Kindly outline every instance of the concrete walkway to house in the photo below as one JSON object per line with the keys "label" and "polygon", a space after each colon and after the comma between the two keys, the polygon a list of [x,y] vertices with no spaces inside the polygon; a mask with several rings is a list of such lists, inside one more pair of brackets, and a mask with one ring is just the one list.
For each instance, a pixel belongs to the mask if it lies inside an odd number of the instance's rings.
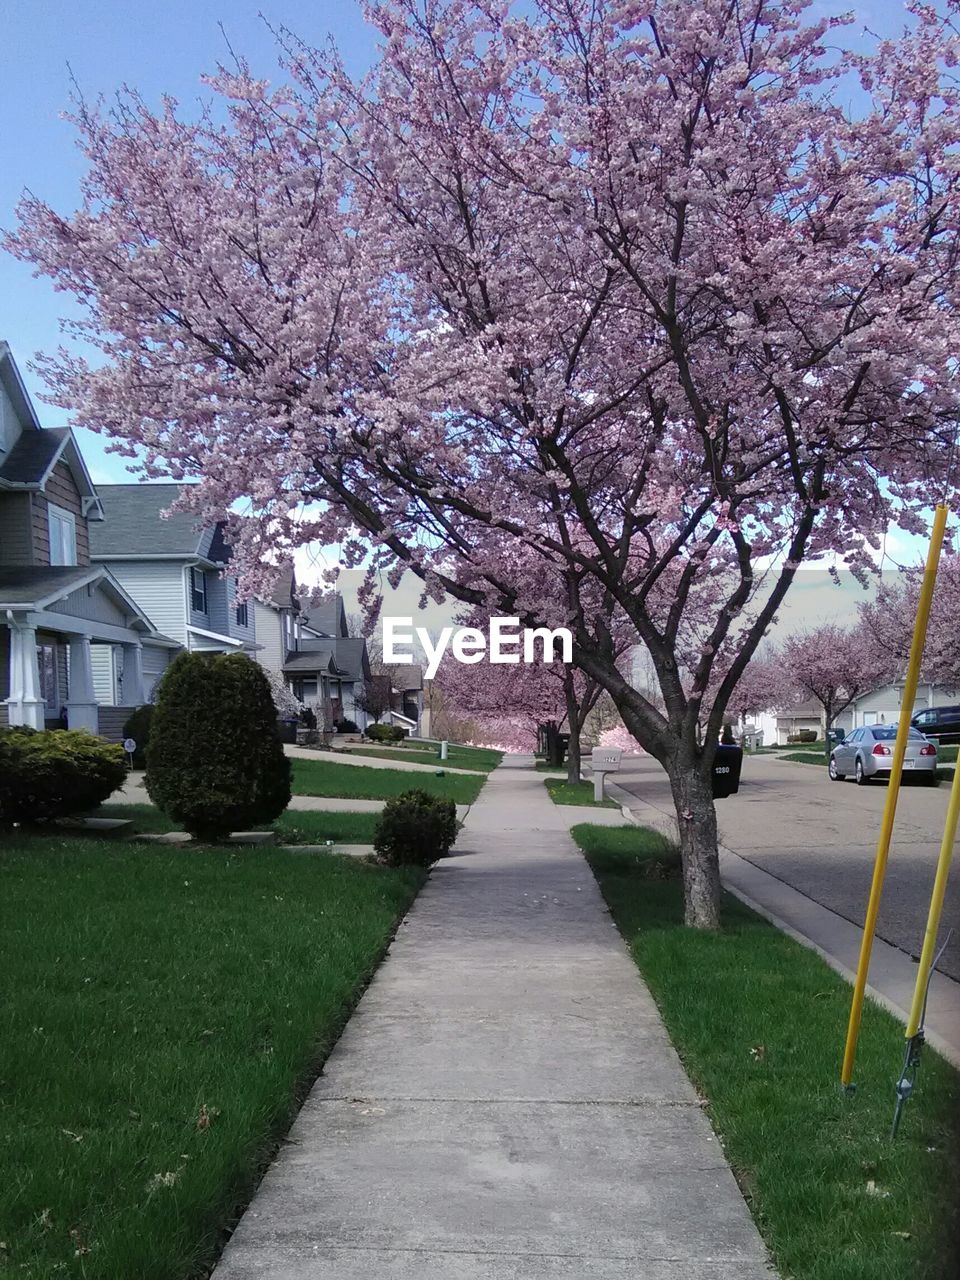
{"label": "concrete walkway to house", "polygon": [[423,763],[418,761],[394,757],[386,758],[361,756],[355,752],[314,749],[285,744],[285,752],[290,758],[308,759],[316,762],[341,764],[353,766],[435,774],[439,770],[455,775],[480,776],[484,771],[451,767],[445,762],[439,761]]}
{"label": "concrete walkway to house", "polygon": [[759,1280],[770,1275],[762,1243],[712,1129],[665,1033],[660,1017],[605,908],[593,877],[568,834],[573,811],[550,803],[540,775],[513,758],[493,772],[467,819],[453,855],[438,865],[406,920],[214,1272],[217,1280],[629,1280]]}

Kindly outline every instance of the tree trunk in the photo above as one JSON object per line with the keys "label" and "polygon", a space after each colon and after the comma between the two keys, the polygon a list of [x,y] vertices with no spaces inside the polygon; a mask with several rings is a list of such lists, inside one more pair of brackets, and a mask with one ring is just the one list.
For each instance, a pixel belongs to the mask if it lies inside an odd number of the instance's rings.
{"label": "tree trunk", "polygon": [[564,680],[569,736],[567,751],[567,781],[574,784],[580,782],[581,776],[580,710],[572,677],[568,675]]}
{"label": "tree trunk", "polygon": [[685,901],[685,925],[701,929],[717,929],[720,925],[720,888],[717,822],[711,782],[712,752],[708,756],[688,764],[674,763],[668,771],[678,820]]}

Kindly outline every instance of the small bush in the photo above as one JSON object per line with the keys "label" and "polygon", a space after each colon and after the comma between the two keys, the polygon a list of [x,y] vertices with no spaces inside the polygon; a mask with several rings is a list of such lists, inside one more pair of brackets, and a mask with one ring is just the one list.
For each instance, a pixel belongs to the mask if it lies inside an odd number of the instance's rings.
{"label": "small bush", "polygon": [[344,718],[334,722],[334,729],[340,733],[358,733],[359,731],[357,724],[352,719]]}
{"label": "small bush", "polygon": [[137,744],[136,750],[133,754],[132,764],[135,769],[144,769],[146,765],[146,753],[149,740],[154,708],[152,704],[146,704],[135,709],[128,718],[123,727],[123,739],[132,738]]}
{"label": "small bush", "polygon": [[817,741],[817,731],[809,729],[803,729],[794,734],[788,736],[787,743],[809,743]]}
{"label": "small bush", "polygon": [[41,823],[85,813],[101,804],[125,781],[128,762],[121,746],[107,742],[85,731],[50,730],[40,732],[23,726],[0,730],[0,822]]}
{"label": "small bush", "polygon": [[384,807],[375,831],[374,848],[381,862],[391,866],[408,865],[428,866],[448,853],[455,840],[458,828],[455,803],[451,800],[437,798],[420,789],[411,789],[389,800]]}
{"label": "small bush", "polygon": [[170,817],[199,839],[214,840],[236,830],[274,821],[290,801],[290,766],[278,733],[275,708],[267,680],[259,664],[240,654],[181,653],[168,669],[158,692],[147,755],[146,787],[152,800]]}
{"label": "small bush", "polygon": [[368,727],[365,732],[367,737],[374,742],[385,743],[396,743],[402,741],[407,735],[407,731],[397,726],[388,724],[386,725],[376,724]]}

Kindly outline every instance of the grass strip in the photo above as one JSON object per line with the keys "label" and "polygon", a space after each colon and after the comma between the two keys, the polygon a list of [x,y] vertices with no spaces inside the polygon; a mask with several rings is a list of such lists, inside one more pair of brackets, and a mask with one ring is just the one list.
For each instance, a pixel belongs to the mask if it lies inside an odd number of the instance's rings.
{"label": "grass strip", "polygon": [[5,838],[0,859],[0,1161],[7,1175],[0,1181],[0,1275],[113,1280],[182,1280],[205,1274],[268,1161],[424,877],[418,869],[392,870],[321,854],[306,857],[273,849],[144,849],[87,839],[15,835]]}
{"label": "grass strip", "polygon": [[567,782],[564,777],[545,777],[544,782],[552,801],[559,805],[569,805],[614,808],[620,808],[613,800],[606,798],[598,804],[594,799],[594,792],[593,783],[584,781],[574,784]]}
{"label": "grass strip", "polygon": [[682,892],[675,853],[658,833],[635,827],[610,828],[582,824],[572,833],[586,854],[614,918],[650,988],[685,1067],[709,1106],[711,1118],[781,1275],[796,1280],[944,1280],[957,1274],[960,1184],[957,1142],[960,1131],[960,1075],[927,1046],[918,1085],[895,1143],[888,1136],[904,1044],[902,1026],[882,1008],[867,1001],[858,1053],[856,1094],[846,1097],[837,1085],[850,998],[850,986],[821,959],[725,894],[723,932],[704,933],[683,928]]}
{"label": "grass strip", "polygon": [[[371,844],[380,814],[371,812],[288,810],[268,828],[276,831],[279,843],[312,844],[329,840],[339,843]],[[95,816],[127,819],[134,823],[134,836],[139,833],[159,833],[178,829],[177,824],[168,819],[159,809],[149,804],[105,804],[98,809]]]}
{"label": "grass strip", "polygon": [[291,760],[293,794],[338,798],[387,799],[411,789],[422,789],[432,795],[453,800],[459,804],[471,804],[477,799],[486,776],[416,773],[385,769],[359,767],[326,760],[310,760],[296,758]]}

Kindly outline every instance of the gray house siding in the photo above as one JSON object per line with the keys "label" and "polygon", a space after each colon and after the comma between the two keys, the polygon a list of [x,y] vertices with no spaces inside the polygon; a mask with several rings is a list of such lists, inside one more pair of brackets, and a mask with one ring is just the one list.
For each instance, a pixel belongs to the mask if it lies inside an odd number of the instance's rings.
{"label": "gray house siding", "polygon": [[258,660],[265,668],[280,672],[286,657],[282,636],[283,614],[258,601],[251,601],[247,607],[254,612],[256,640],[261,647],[256,654]]}
{"label": "gray house siding", "polygon": [[227,607],[227,626],[226,633],[251,645],[258,641],[256,630],[256,615],[253,599],[246,600],[247,622],[245,626],[237,621],[237,590],[235,578],[231,576],[223,580],[226,587]]}
{"label": "gray house siding", "polygon": [[116,662],[113,644],[94,643],[91,648],[91,661],[95,696],[98,704],[110,706],[115,705],[117,698],[116,673]]}
{"label": "gray house siding", "polygon": [[76,617],[123,627],[127,625],[127,615],[109,599],[103,591],[97,589],[96,583],[77,590],[55,605],[56,612],[70,615]]}
{"label": "gray house siding", "polygon": [[[186,646],[185,601],[184,568],[180,562],[146,561],[130,562],[107,562],[109,569],[150,620],[160,633]],[[207,625],[199,621],[196,625]]]}

